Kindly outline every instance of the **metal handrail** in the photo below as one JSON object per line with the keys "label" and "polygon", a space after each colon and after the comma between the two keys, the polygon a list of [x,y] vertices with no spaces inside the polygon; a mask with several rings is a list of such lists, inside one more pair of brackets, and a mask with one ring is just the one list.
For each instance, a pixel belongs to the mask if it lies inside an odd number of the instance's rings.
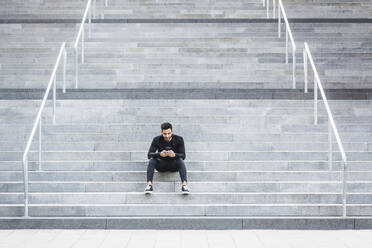
{"label": "metal handrail", "polygon": [[91,33],[91,25],[92,11],[95,15],[95,12],[96,0],[93,1],[93,12],[92,9],[92,0],[88,0],[87,3],[82,20],[73,48],[74,48],[75,60],[75,88],[78,88],[78,68],[79,64],[78,59],[79,54],[78,47],[80,39],[81,41],[81,64],[84,64],[84,46],[85,30],[84,26],[88,17],[88,37],[90,37]]}
{"label": "metal handrail", "polygon": [[29,138],[23,155],[24,182],[24,206],[25,210],[24,214],[27,219],[28,215],[28,154],[33,140],[37,129],[39,126],[39,169],[41,169],[41,139],[42,121],[41,117],[51,88],[53,84],[53,123],[54,125],[56,120],[55,116],[56,110],[55,112],[56,106],[56,83],[57,85],[56,76],[57,70],[60,64],[63,55],[63,87],[65,91],[66,79],[66,47],[65,42],[63,42],[60,49],[57,59],[46,90],[34,124]]}
{"label": "metal handrail", "polygon": [[283,18],[286,26],[285,33],[285,63],[288,64],[288,36],[291,41],[292,47],[292,74],[293,86],[292,84],[293,89],[296,89],[296,44],[293,37],[291,28],[289,25],[288,19],[283,5],[282,0],[279,0],[278,5],[279,5],[278,10],[278,37],[280,38],[281,33],[281,29],[280,27],[281,23],[281,19],[280,14],[283,14]]}
{"label": "metal handrail", "polygon": [[307,86],[308,82],[307,64],[307,60],[309,60],[314,74],[314,124],[318,123],[317,113],[318,115],[318,103],[317,105],[318,94],[317,93],[319,88],[319,90],[327,112],[328,118],[328,140],[329,154],[328,158],[330,167],[328,168],[332,169],[332,130],[336,139],[341,155],[343,163],[343,174],[342,178],[343,188],[343,217],[346,217],[346,194],[347,186],[346,181],[347,181],[346,177],[347,165],[347,159],[345,151],[337,128],[331,111],[321,82],[307,42],[305,42],[303,52],[304,60],[304,64],[305,92],[308,92]]}

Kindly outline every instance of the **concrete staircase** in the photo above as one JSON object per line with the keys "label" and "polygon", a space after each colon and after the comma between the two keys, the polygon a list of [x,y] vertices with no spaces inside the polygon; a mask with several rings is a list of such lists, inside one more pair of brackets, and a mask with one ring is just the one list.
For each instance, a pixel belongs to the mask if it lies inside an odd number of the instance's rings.
{"label": "concrete staircase", "polygon": [[[288,71],[289,66],[284,64],[284,51],[283,42],[275,37],[275,25],[270,24],[130,24],[94,24],[91,37],[86,44],[86,51],[85,64],[80,66],[79,87],[92,89],[103,88],[141,88],[145,87],[156,88],[166,85],[173,88],[289,88],[291,75]],[[63,25],[59,28],[55,28],[56,35],[44,34],[43,30],[56,25],[22,25],[11,24],[14,28],[3,32],[13,40],[18,39],[15,43],[6,43],[2,46],[5,53],[1,60],[2,66],[1,70],[3,79],[0,88],[19,88],[44,88],[50,74],[51,65],[54,61],[59,46],[55,41],[61,41],[67,32],[67,41],[72,41],[75,28],[70,25]],[[68,85],[69,89],[74,87],[74,78],[73,53],[69,50]],[[28,39],[30,31],[38,34],[34,43]],[[268,71],[276,68],[276,75],[270,76]],[[284,84],[278,84],[278,79]],[[43,44],[44,39],[49,42]],[[22,74],[18,73],[22,69]],[[266,74],[266,78],[261,77]]]}
{"label": "concrete staircase", "polygon": [[321,18],[328,19],[332,18],[341,19],[369,18],[372,13],[372,3],[368,0],[284,0],[283,3],[284,4],[289,18],[299,18],[303,19],[310,18]]}
{"label": "concrete staircase", "polygon": [[75,18],[81,19],[83,14],[84,9],[87,1],[85,0],[67,0],[67,1],[49,0],[1,0],[1,4],[0,15],[1,19],[62,19]]}
{"label": "concrete staircase", "polygon": [[[372,59],[370,42],[372,37],[370,33],[371,25],[367,23],[294,23],[291,24],[298,47],[302,50],[304,41],[307,41],[309,45],[319,73],[325,88],[332,89],[369,89],[372,87],[371,80],[371,63]],[[302,56],[300,55],[300,62],[302,62]]]}
{"label": "concrete staircase", "polygon": [[[30,217],[132,217],[136,216],[161,217],[238,217],[261,216],[338,216],[342,214],[342,190],[340,157],[335,143],[334,162],[330,169],[327,162],[327,126],[324,109],[320,111],[320,123],[317,127],[312,124],[312,102],[287,100],[98,100],[66,100],[58,102],[57,125],[45,124],[43,132],[42,165],[37,164],[37,140],[30,156],[31,163],[30,178]],[[349,159],[348,214],[352,216],[369,216],[372,202],[370,187],[372,159],[369,133],[371,126],[370,101],[331,101]],[[2,111],[7,114],[1,117],[2,132],[0,212],[2,216],[23,216],[23,183],[21,155],[30,127],[26,120],[32,119],[38,106],[39,101],[2,101]],[[143,194],[147,163],[146,154],[151,138],[159,133],[159,122],[168,120],[174,123],[175,132],[183,136],[186,142],[187,156],[186,162],[192,194],[188,196],[181,196],[178,173],[155,174],[155,194],[147,197]],[[50,121],[50,107],[43,118]]]}
{"label": "concrete staircase", "polygon": [[[139,0],[133,1],[109,0],[109,6],[104,8],[105,18],[176,18],[260,18],[266,18],[266,10],[262,6],[262,1],[258,0],[253,1],[231,0],[233,1],[221,0],[208,0],[196,1],[174,0],[170,1],[166,0],[157,0],[143,1]],[[299,18],[303,19],[308,18],[370,18],[372,11],[372,5],[369,0],[283,0],[288,16],[288,18]],[[270,11],[270,17],[272,17],[272,0],[269,1]]]}
{"label": "concrete staircase", "polygon": [[[348,156],[347,212],[350,218],[342,218],[342,166],[337,146],[333,143],[333,164],[328,165],[327,120],[324,108],[320,103],[319,125],[313,125],[313,102],[292,94],[291,64],[284,64],[284,37],[277,39],[277,24],[267,18],[261,1],[147,1],[109,1],[104,20],[94,20],[91,37],[86,39],[86,64],[80,65],[79,90],[72,91],[74,83],[71,45],[76,35],[78,24],[74,19],[81,19],[85,1],[6,1],[0,11],[1,20],[9,20],[0,25],[0,77],[1,98],[10,100],[0,100],[0,228],[62,228],[223,228],[276,228],[354,228],[371,226],[372,200],[371,101],[332,100],[330,104]],[[302,43],[308,41],[327,93],[334,88],[347,95],[351,89],[370,90],[369,24],[329,24],[310,19],[309,23],[291,23],[297,45],[297,88],[302,89]],[[22,154],[40,103],[21,93],[35,90],[44,91],[57,55],[57,50],[63,41],[68,42],[68,91],[77,95],[58,95],[57,125],[51,125],[51,105],[50,101],[43,116],[42,163],[38,164],[38,145],[36,136],[30,155],[30,220],[24,219]],[[146,154],[152,137],[159,134],[159,126],[165,120],[174,124],[175,133],[183,136],[186,143],[188,176],[192,195],[181,196],[178,173],[155,173],[155,195],[144,196],[147,163]],[[257,98],[270,98],[265,100],[238,100],[239,96],[256,90],[285,91],[285,95],[271,97],[258,92]],[[155,98],[134,94],[125,99],[115,96],[116,91],[133,89],[150,93],[157,89],[166,89],[157,93]],[[289,19],[304,12],[303,0],[287,3]],[[327,0],[329,17],[343,11],[342,19],[349,15],[332,0]],[[363,9],[356,17],[363,18],[369,10],[358,2],[354,5],[344,2],[343,8]],[[79,100],[89,91],[104,95],[103,99]],[[236,93],[217,96],[217,92],[234,89]],[[38,23],[36,19],[58,19],[53,23]],[[314,10],[325,3],[313,1]],[[191,99],[201,92],[203,97],[199,100]],[[320,14],[310,18],[322,18],[324,13],[307,11]],[[21,24],[9,19],[22,19]],[[186,20],[166,21],[173,18]]]}
{"label": "concrete staircase", "polygon": [[103,8],[105,18],[132,18],[175,18],[179,19],[186,18],[236,18],[261,18],[265,16],[266,11],[262,6],[262,1],[252,0],[246,1],[236,0],[230,1],[222,0],[204,0],[198,1],[194,0],[188,1],[183,0],[159,1],[152,0],[148,1],[123,1],[109,0],[108,6]]}
{"label": "concrete staircase", "polygon": [[[277,37],[277,25],[273,23],[189,23],[135,24],[118,23],[114,24],[93,24],[91,39],[86,39],[85,64],[80,65],[79,89],[133,89],[166,87],[176,89],[183,88],[206,89],[290,89],[292,84],[292,64],[284,64],[285,56],[285,41]],[[303,88],[302,48],[304,41],[308,41],[325,88],[330,89],[371,89],[371,71],[370,44],[372,40],[369,24],[293,23],[292,27],[297,44],[297,88]],[[4,24],[1,32],[5,37],[0,46],[3,53],[0,58],[1,88],[26,89],[45,89],[61,42],[66,39],[70,48],[77,29],[76,24]],[[73,51],[69,48],[68,59],[68,88],[74,88]],[[337,38],[337,42],[329,42]],[[57,78],[62,79],[60,73]],[[30,34],[36,35],[30,38]]]}
{"label": "concrete staircase", "polygon": [[[97,0],[97,14],[104,14],[105,18],[199,18],[260,18],[264,15],[266,10],[262,8],[262,2],[257,0],[243,1],[239,0],[231,1],[224,0],[222,1],[198,0],[183,0],[161,1],[155,0],[137,1],[115,1],[109,0],[109,7],[104,7],[104,0]],[[16,1],[4,0],[3,7],[0,11],[0,16],[6,19],[74,19],[83,17],[81,11],[85,6],[87,1],[83,0],[74,1],[70,0],[61,2],[56,0],[24,1]]]}
{"label": "concrete staircase", "polygon": [[[145,0],[109,0],[109,6],[103,7],[104,0],[97,0],[97,19],[103,13],[106,19],[133,19],[138,18],[150,19],[154,18],[167,19],[171,18],[180,19],[188,18],[195,19],[232,18],[236,19],[243,18],[256,18],[261,19],[266,18],[266,11],[262,6],[262,0],[198,0]],[[20,0],[2,0],[1,4],[0,15],[2,19],[80,19],[82,18],[82,12],[86,4],[86,0],[78,0],[74,1],[70,0],[61,1],[55,0],[28,0],[24,1]],[[283,3],[287,11],[289,18],[356,18],[370,18],[372,11],[372,6],[369,0],[284,0]],[[272,1],[270,0],[270,6],[272,6]]]}
{"label": "concrete staircase", "polygon": [[[187,1],[183,0],[161,1],[157,0],[145,1],[133,1],[109,0],[109,6],[102,8],[106,19],[110,19],[159,18],[174,18],[178,19],[187,18],[191,18],[195,19],[200,18],[206,19],[219,18],[256,18],[261,19],[266,17],[266,10],[264,9],[260,0],[252,1],[232,0],[234,1],[218,0]],[[283,0],[289,18],[298,18],[302,19],[311,18],[370,18],[372,11],[372,4],[367,0]],[[272,1],[269,1],[270,10],[272,8]],[[272,17],[272,9],[269,16]],[[275,4],[278,5],[278,0]]]}

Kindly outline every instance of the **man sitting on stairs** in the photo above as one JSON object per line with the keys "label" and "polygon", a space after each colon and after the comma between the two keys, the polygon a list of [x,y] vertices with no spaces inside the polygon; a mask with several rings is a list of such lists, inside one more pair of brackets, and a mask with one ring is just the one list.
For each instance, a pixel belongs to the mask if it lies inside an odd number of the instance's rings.
{"label": "man sitting on stairs", "polygon": [[150,147],[148,153],[149,162],[147,170],[147,186],[145,189],[145,194],[149,194],[153,192],[153,188],[152,184],[154,172],[155,169],[160,172],[164,172],[168,171],[172,172],[179,171],[182,183],[181,190],[182,194],[188,194],[189,190],[187,186],[187,173],[184,161],[186,155],[185,150],[184,142],[182,137],[177,135],[173,135],[172,130],[172,125],[167,122],[161,124],[161,135],[154,137]]}

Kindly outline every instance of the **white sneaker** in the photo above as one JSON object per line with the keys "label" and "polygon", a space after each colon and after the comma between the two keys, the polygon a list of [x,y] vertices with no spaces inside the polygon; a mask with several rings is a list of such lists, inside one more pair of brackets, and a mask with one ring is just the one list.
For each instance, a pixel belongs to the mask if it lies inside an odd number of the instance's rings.
{"label": "white sneaker", "polygon": [[147,186],[144,191],[145,194],[152,194],[153,190],[153,189],[152,185],[147,185]]}
{"label": "white sneaker", "polygon": [[181,189],[182,193],[182,194],[187,195],[191,192],[189,190],[187,186],[188,185],[183,185]]}

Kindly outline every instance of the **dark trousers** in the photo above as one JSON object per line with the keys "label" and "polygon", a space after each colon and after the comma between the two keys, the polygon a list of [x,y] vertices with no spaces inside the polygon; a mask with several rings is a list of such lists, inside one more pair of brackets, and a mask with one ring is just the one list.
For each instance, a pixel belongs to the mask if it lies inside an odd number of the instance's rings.
{"label": "dark trousers", "polygon": [[186,167],[183,160],[179,158],[178,159],[166,160],[150,158],[148,166],[147,169],[147,182],[150,181],[152,182],[153,180],[154,171],[155,169],[160,172],[168,172],[166,171],[174,172],[179,171],[180,177],[181,177],[181,181],[187,181],[187,174]]}

